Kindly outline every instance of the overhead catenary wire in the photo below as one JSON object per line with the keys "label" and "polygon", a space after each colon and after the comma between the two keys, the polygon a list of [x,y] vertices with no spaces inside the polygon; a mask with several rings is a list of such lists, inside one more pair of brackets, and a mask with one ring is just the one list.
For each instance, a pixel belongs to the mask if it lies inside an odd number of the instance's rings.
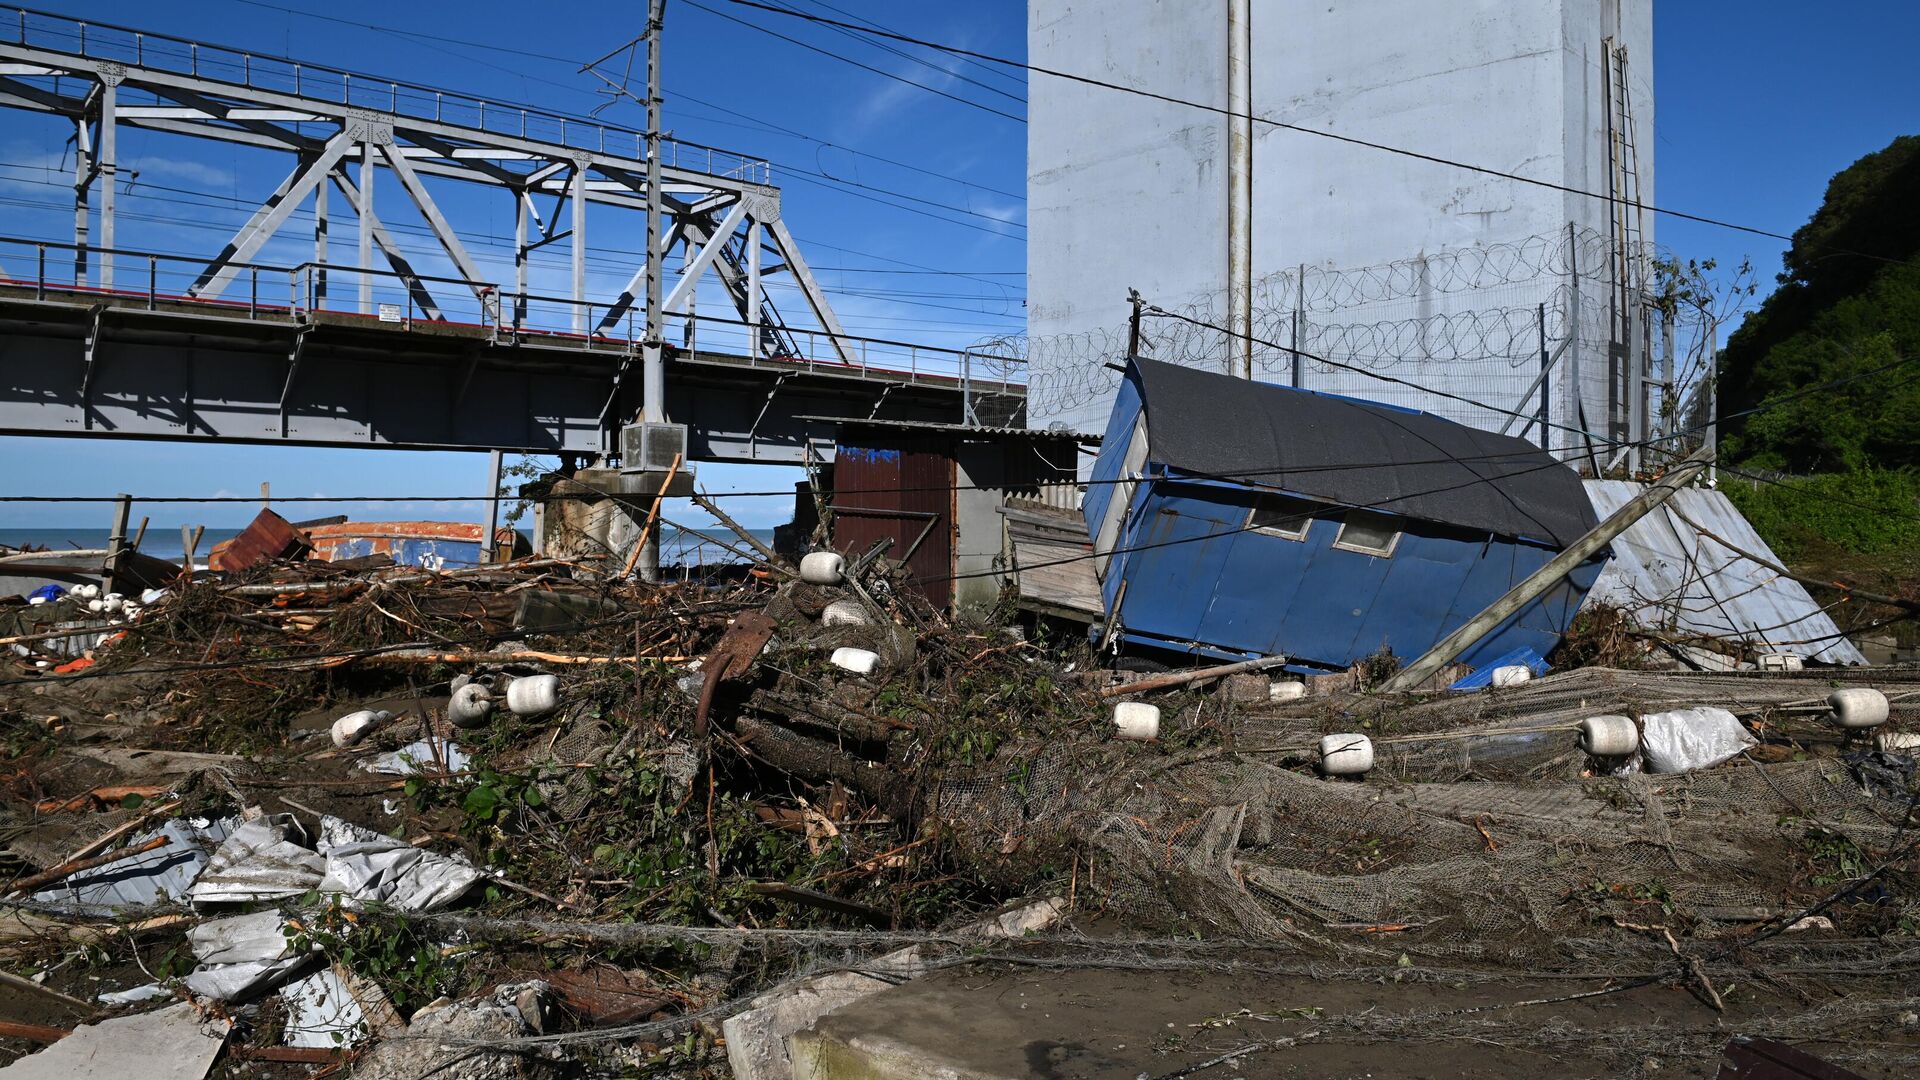
{"label": "overhead catenary wire", "polygon": [[[1260,124],[1275,129],[1304,134],[1450,168],[1458,169],[1692,222],[1788,242],[1794,240],[1790,234],[1669,207],[1663,207],[1571,185],[1326,130],[1274,120],[1252,112],[1238,113],[1228,108],[948,44],[848,22],[754,0],[724,0],[734,6],[758,10],[815,24],[828,25],[1038,74]],[[1853,251],[1836,253],[1895,263],[1911,261]],[[698,7],[696,0],[683,0]]]}
{"label": "overhead catenary wire", "polygon": [[[679,0],[682,4],[707,12],[717,17],[784,41],[811,52],[834,59],[893,81],[917,88],[927,93],[1021,124],[1026,122],[1025,117],[939,89],[922,82],[897,74],[724,12],[695,0]],[[874,34],[905,40],[903,36],[890,34],[792,10],[759,5],[752,5],[800,18],[855,29],[863,33]]]}
{"label": "overhead catenary wire", "polygon": [[[572,70],[579,66],[578,58],[531,50],[525,48],[406,29],[389,24],[373,23],[327,15],[319,12],[254,0],[232,0],[236,3],[362,30],[396,35],[434,46],[445,45],[481,50],[566,65]],[[918,166],[869,151],[816,137],[784,125],[673,89],[669,101],[684,100],[706,108],[751,121],[757,129],[806,141],[967,187],[1024,201],[1025,196]],[[596,92],[583,85],[562,82],[495,65],[486,65],[506,74],[527,79],[583,96],[597,96]],[[290,57],[273,57],[291,63]],[[783,163],[781,168],[794,168]]]}

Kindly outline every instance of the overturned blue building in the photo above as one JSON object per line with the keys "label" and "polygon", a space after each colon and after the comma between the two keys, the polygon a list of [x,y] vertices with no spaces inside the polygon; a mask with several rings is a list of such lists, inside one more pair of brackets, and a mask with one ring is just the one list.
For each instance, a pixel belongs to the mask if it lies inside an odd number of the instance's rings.
{"label": "overturned blue building", "polygon": [[[1596,524],[1592,506],[1575,471],[1529,443],[1398,407],[1261,383],[1138,358],[1129,361],[1082,505],[1110,627],[1133,650],[1229,660],[1284,655],[1299,672],[1342,670],[1383,649],[1410,660],[1473,616]],[[1608,556],[1604,550],[1475,644],[1459,659],[1476,667],[1526,648],[1545,656],[1565,633]]]}

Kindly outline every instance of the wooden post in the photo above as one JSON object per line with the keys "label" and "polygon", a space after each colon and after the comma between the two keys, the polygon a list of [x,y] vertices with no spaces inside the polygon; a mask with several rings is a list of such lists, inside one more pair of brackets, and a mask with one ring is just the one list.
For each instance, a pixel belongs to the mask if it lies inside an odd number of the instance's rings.
{"label": "wooden post", "polygon": [[652,503],[640,535],[632,549],[620,576],[624,578],[631,575],[650,536],[658,516],[659,508],[682,462],[682,455],[676,454],[662,483],[659,492]]}
{"label": "wooden post", "polygon": [[1522,581],[1383,685],[1382,692],[1409,691],[1429,678],[1527,604],[1537,598],[1640,519],[1666,501],[1712,462],[1713,451],[1703,447],[1677,464],[1667,474],[1625,504]]}
{"label": "wooden post", "polygon": [[1097,696],[1106,699],[1165,689],[1224,678],[1236,674],[1257,672],[1285,665],[1289,659],[1284,656],[1275,656],[1158,676],[1102,689]]}
{"label": "wooden post", "polygon": [[[489,513],[486,531],[481,544],[482,563],[491,563],[500,561],[496,540],[500,507],[499,493],[502,479],[503,463],[502,451],[496,449],[490,452],[489,479]],[[512,549],[510,544],[509,557]]]}
{"label": "wooden post", "polygon": [[121,493],[117,497],[115,514],[110,534],[104,586],[106,591],[113,591],[117,588],[116,581],[122,566],[127,548],[127,535],[132,499],[129,494]]}

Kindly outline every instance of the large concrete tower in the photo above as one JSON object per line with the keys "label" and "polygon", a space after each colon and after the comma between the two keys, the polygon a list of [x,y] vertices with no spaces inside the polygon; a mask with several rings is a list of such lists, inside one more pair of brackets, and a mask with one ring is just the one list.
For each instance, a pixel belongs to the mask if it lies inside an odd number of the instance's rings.
{"label": "large concrete tower", "polygon": [[[1653,202],[1651,0],[1029,0],[1029,44],[1032,63],[1213,107],[1212,111],[1037,74],[1029,90],[1029,318],[1033,421],[1098,431],[1111,401],[1112,374],[1100,365],[1124,349],[1129,287],[1159,306],[1338,363],[1296,363],[1291,353],[1179,322],[1148,320],[1152,355],[1245,375],[1404,404],[1498,430],[1512,417],[1370,379],[1340,364],[1396,376],[1531,415],[1544,405],[1554,423],[1613,437],[1644,429],[1652,368],[1637,383],[1628,369],[1656,354],[1626,344],[1648,336],[1637,314],[1652,221],[1626,203]],[[1457,161],[1602,196],[1571,193],[1307,132],[1320,132]],[[1556,428],[1549,441],[1572,452],[1582,440]],[[1542,337],[1552,364],[1541,393]],[[1255,122],[1230,119],[1246,106]]]}

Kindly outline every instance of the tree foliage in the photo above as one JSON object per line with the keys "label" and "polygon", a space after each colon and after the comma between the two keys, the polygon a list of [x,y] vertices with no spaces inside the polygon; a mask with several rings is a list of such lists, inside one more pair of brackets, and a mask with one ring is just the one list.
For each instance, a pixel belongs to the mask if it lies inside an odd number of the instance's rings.
{"label": "tree foliage", "polygon": [[[1853,471],[1873,467],[1920,467],[1920,136],[1903,136],[1838,173],[1829,184],[1823,206],[1795,233],[1777,289],[1730,338],[1721,362],[1720,403],[1727,458],[1767,468],[1807,472]],[[1845,380],[1841,385],[1812,392],[1808,389]]]}

